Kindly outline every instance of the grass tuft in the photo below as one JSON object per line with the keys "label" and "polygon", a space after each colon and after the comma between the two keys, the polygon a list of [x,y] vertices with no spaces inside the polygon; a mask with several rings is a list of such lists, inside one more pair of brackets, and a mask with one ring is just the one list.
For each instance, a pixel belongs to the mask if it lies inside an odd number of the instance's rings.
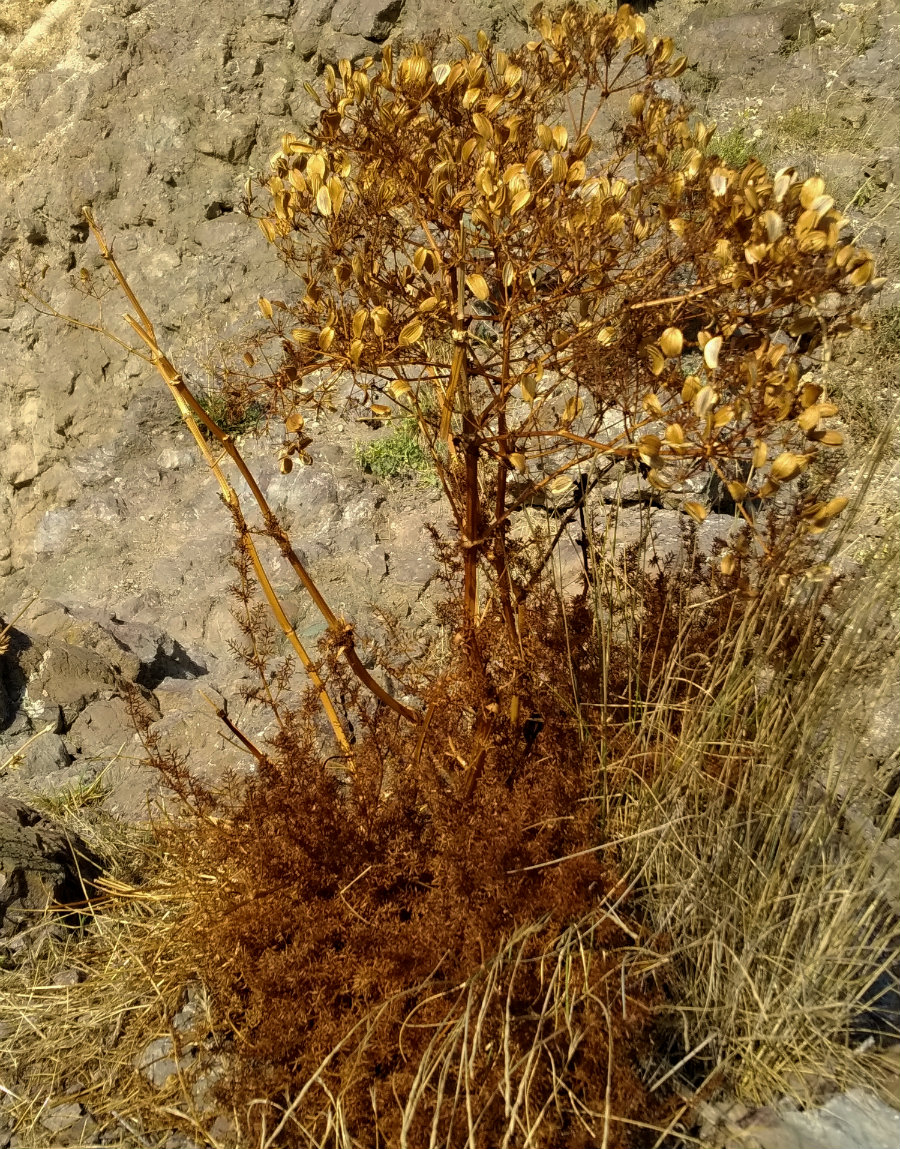
{"label": "grass tuft", "polygon": [[[4,1125],[19,1138],[17,1144],[43,1149],[62,1144],[73,1146],[162,1146],[174,1128],[196,1134],[201,1126],[187,1079],[176,1075],[159,1095],[140,1072],[136,1061],[152,1040],[172,1035],[171,1019],[184,1001],[185,983],[181,973],[186,967],[177,927],[179,914],[177,892],[158,879],[165,868],[165,856],[150,835],[127,829],[95,810],[56,805],[56,821],[84,837],[104,857],[106,896],[84,907],[79,927],[62,926],[51,911],[20,938],[25,948],[7,968],[0,968],[0,1062],[3,1066],[0,1106],[0,1142]],[[61,1134],[53,1132],[53,1108],[78,1105],[81,1112]]]}
{"label": "grass tuft", "polygon": [[[900,558],[895,521],[893,544],[875,557],[848,595],[820,569],[799,582],[788,599],[777,578],[706,661],[688,660],[678,645],[661,665],[626,756],[635,764],[628,776],[612,767],[625,799],[619,816],[625,856],[656,946],[667,955],[671,1014],[678,1052],[694,1052],[694,1083],[711,1073],[726,1074],[742,1098],[758,1103],[782,1093],[808,1102],[822,1088],[878,1083],[882,1066],[878,1043],[898,1040],[897,1021],[881,999],[898,990],[896,960],[900,931],[886,882],[900,806],[894,759],[865,771],[863,741],[872,708],[896,695],[900,675],[896,610]],[[700,689],[676,730],[670,718],[685,677],[693,677]],[[850,537],[851,518],[833,542],[824,570],[857,545]],[[702,602],[683,608],[679,623],[685,638],[703,615]],[[818,608],[831,603],[827,628],[816,622]],[[671,823],[664,834],[647,833],[665,818]]]}
{"label": "grass tuft", "polygon": [[422,446],[416,421],[408,417],[398,424],[386,437],[379,439],[364,447],[357,445],[355,455],[357,462],[365,471],[383,479],[400,478],[416,478],[422,481],[435,482],[434,470],[427,452]]}
{"label": "grass tuft", "polygon": [[743,168],[750,159],[755,158],[765,161],[767,150],[763,141],[748,136],[745,126],[738,124],[721,135],[717,134],[709,144],[709,152],[718,154],[724,163],[730,167],[737,169]]}
{"label": "grass tuft", "polygon": [[[264,407],[259,402],[239,403],[232,397],[218,389],[210,388],[198,394],[198,402],[203,409],[218,425],[225,434],[236,436],[251,433],[258,429],[264,420],[266,413]],[[208,436],[205,428],[202,428],[204,435]]]}

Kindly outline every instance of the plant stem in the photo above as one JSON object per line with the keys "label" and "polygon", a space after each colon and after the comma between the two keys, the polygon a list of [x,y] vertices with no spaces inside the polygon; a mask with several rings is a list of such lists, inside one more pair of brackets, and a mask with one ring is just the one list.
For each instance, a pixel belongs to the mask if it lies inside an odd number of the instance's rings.
{"label": "plant stem", "polygon": [[[84,208],[84,214],[104,258],[139,318],[126,315],[126,320],[147,346],[153,363],[171,390],[178,406],[206,461],[218,481],[227,505],[241,514],[237,495],[214,459],[197,423],[202,422],[228,455],[247,484],[262,514],[268,534],[277,544],[340,644],[350,667],[363,684],[383,702],[401,716],[414,723],[418,721],[418,715],[386,692],[364,667],[355,650],[352,626],[336,616],[297,555],[231,436],[224,433],[194,397],[175,368],[159,348],[153,326],[114,258],[89,210]],[[298,654],[307,673],[313,665],[272,591],[263,584],[264,572],[254,545],[247,531],[253,564],[272,610]],[[349,754],[349,748],[335,713],[319,679],[320,695],[341,747]]]}
{"label": "plant stem", "polygon": [[467,333],[465,325],[465,277],[466,237],[465,224],[461,222],[459,240],[459,262],[456,269],[457,327],[454,333],[454,348],[450,389],[453,394],[459,394],[462,408],[462,436],[464,447],[464,493],[465,511],[462,543],[464,568],[463,591],[464,616],[474,625],[478,615],[477,582],[478,560],[482,545],[479,539],[480,531],[479,469],[480,447],[478,437],[478,427],[472,412],[468,373]]}

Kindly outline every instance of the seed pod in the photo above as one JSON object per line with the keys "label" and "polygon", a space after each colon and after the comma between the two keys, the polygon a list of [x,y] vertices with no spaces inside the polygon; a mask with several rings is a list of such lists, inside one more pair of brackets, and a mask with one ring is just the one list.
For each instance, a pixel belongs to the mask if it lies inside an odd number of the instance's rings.
{"label": "seed pod", "polygon": [[707,506],[695,501],[686,501],[683,505],[684,510],[692,519],[701,524],[706,518],[709,512]]}
{"label": "seed pod", "polygon": [[773,461],[770,471],[771,478],[776,482],[780,483],[789,481],[796,477],[805,467],[807,463],[805,457],[788,452],[784,452]]}
{"label": "seed pod", "polygon": [[659,340],[659,344],[662,351],[666,358],[676,358],[681,354],[683,347],[683,334],[679,328],[671,327],[664,330]]}

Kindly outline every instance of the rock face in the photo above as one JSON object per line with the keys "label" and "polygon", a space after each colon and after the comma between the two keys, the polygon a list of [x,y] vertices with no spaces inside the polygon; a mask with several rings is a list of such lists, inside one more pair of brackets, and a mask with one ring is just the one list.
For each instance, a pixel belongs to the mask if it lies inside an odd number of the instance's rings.
{"label": "rock face", "polygon": [[[484,30],[507,45],[525,39],[524,9],[508,0],[264,0],[248,7],[212,0],[201,9],[183,0],[56,0],[17,7],[0,21],[0,454],[0,607],[8,618],[38,592],[41,600],[26,616],[13,680],[0,684],[0,755],[18,754],[15,785],[80,778],[89,764],[138,756],[120,692],[123,680],[150,692],[168,680],[226,692],[241,681],[228,650],[238,634],[229,612],[231,528],[215,489],[157,376],[119,345],[71,328],[22,299],[16,286],[21,267],[53,309],[95,320],[78,269],[97,277],[102,268],[80,211],[90,204],[155,323],[161,343],[198,392],[214,379],[214,350],[224,335],[239,334],[258,294],[289,295],[294,284],[250,221],[234,211],[247,175],[265,167],[284,129],[301,129],[317,112],[304,87],[330,61],[378,52],[388,38]],[[825,5],[814,14],[798,0],[741,4],[731,0],[661,0],[641,5],[652,30],[674,35],[694,66],[668,94],[707,102],[710,116],[755,138],[768,106],[790,114],[819,99],[850,123],[852,154],[843,135],[806,163],[860,164],[878,193],[889,196],[898,179],[897,146],[889,128],[897,100],[889,64],[900,34],[889,4]],[[273,440],[244,441],[248,460],[333,607],[366,630],[372,603],[415,627],[426,619],[436,568],[425,525],[450,530],[435,492],[365,477],[354,460],[353,444],[372,437],[367,427],[311,425],[313,466],[281,476],[272,461]],[[189,729],[209,763],[232,761],[209,708],[194,690],[146,699],[167,730]],[[304,641],[315,641],[323,627],[277,555],[272,557],[276,584]],[[676,513],[656,510],[660,553],[676,553],[680,535]],[[620,523],[624,536],[639,530],[634,514]],[[844,86],[832,91],[837,57]],[[580,557],[572,554],[571,576],[580,578]],[[864,215],[853,228],[873,229]]]}
{"label": "rock face", "polygon": [[0,946],[34,922],[51,904],[70,905],[83,902],[90,897],[92,886],[100,871],[98,861],[81,839],[56,826],[37,811],[20,802],[0,797]]}

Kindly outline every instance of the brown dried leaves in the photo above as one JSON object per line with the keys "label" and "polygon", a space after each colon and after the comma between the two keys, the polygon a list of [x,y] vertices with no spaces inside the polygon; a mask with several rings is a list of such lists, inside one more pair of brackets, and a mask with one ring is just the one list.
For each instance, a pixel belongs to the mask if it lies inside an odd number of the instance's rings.
{"label": "brown dried leaves", "polygon": [[[844,223],[820,176],[801,181],[789,167],[772,175],[754,159],[736,172],[705,151],[714,130],[655,94],[653,83],[684,68],[668,40],[648,40],[643,20],[626,6],[613,15],[570,5],[536,17],[539,36],[515,53],[498,52],[485,36],[445,62],[419,44],[398,62],[387,44],[380,58],[325,71],[320,126],[305,139],[286,132],[266,183],[272,206],[259,222],[265,236],[316,288],[290,309],[297,325],[287,352],[300,379],[323,366],[388,373],[419,366],[402,397],[422,409],[448,387],[446,345],[464,346],[471,386],[469,420],[484,444],[495,443],[502,414],[507,456],[518,470],[540,452],[563,467],[573,450],[627,450],[652,463],[661,484],[671,468],[683,471],[739,458],[752,466],[754,479],[734,495],[742,502],[771,495],[802,470],[819,447],[840,445],[840,433],[823,425],[837,410],[799,381],[797,339],[810,347],[847,329],[855,294],[873,278],[872,255],[842,240]],[[600,86],[615,74],[614,90],[629,93],[629,117],[619,138],[601,155],[586,118],[560,122],[557,97]],[[612,405],[638,430],[631,446],[603,435],[602,412]],[[554,372],[537,397],[537,378],[524,361]]]}

